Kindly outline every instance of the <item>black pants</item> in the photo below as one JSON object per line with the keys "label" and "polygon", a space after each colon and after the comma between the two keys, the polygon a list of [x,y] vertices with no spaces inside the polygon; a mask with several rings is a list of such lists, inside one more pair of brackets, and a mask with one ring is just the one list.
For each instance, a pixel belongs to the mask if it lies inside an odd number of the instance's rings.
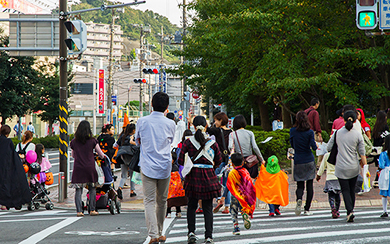
{"label": "black pants", "polygon": [[[205,228],[205,239],[210,238],[212,238],[213,226],[213,213],[212,211],[213,207],[212,203],[212,199],[208,199],[210,200],[202,200],[202,207],[204,216]],[[195,213],[197,209],[198,205],[198,201],[199,199],[189,197],[188,200],[187,216],[188,234],[192,232],[193,233],[195,233],[196,213]]]}
{"label": "black pants", "polygon": [[[180,213],[181,211],[181,210],[180,206],[175,206],[176,210],[176,213]],[[171,213],[171,207],[167,207],[167,214]]]}
{"label": "black pants", "polygon": [[353,211],[355,204],[355,187],[357,179],[357,175],[356,177],[349,179],[338,179],[340,184],[346,209],[347,211],[347,215],[349,215]]}
{"label": "black pants", "polygon": [[328,194],[328,199],[331,209],[337,209],[335,210],[339,211],[341,201],[340,196],[340,194],[337,194],[332,191],[329,191]]}
{"label": "black pants", "polygon": [[[306,197],[306,203],[304,207],[305,211],[309,211],[313,197],[314,192],[313,189],[313,180],[309,180],[307,181],[306,182],[306,190],[307,194]],[[298,181],[297,184],[296,195],[296,199],[302,199],[304,192],[305,187],[304,185],[305,181]]]}

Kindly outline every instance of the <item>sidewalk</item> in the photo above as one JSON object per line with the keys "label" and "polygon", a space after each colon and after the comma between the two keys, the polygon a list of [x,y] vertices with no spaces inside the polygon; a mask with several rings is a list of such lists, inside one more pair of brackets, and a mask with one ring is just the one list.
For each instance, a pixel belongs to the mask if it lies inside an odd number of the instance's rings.
{"label": "sidewalk", "polygon": [[[143,199],[142,186],[136,184],[136,191],[137,196],[130,198],[130,189],[123,189],[123,200],[121,200],[121,208],[124,210],[144,210]],[[314,179],[314,197],[311,205],[311,209],[325,209],[329,208],[328,195],[322,191],[326,180],[326,171],[318,182]],[[378,188],[372,188],[370,192],[360,195],[356,194],[356,200],[355,207],[376,207],[380,208],[382,205],[381,197]],[[58,203],[58,187],[54,187],[49,189],[51,198],[54,204],[55,208],[75,209],[74,199],[75,189],[68,188],[67,199],[62,203]],[[295,198],[296,182],[294,182],[291,173],[289,176],[289,195],[290,203],[281,209],[294,209],[296,204]],[[374,164],[369,165],[369,170],[371,174],[371,182],[375,179],[376,169]],[[268,209],[267,204],[260,202],[258,209]],[[115,189],[118,186],[120,178],[120,172],[114,173],[119,177],[115,183]],[[85,202],[85,195],[88,190],[84,190],[83,195],[83,199]],[[344,204],[342,200],[341,208],[344,208]],[[129,179],[125,184],[130,185]],[[304,200],[306,195],[304,195]]]}

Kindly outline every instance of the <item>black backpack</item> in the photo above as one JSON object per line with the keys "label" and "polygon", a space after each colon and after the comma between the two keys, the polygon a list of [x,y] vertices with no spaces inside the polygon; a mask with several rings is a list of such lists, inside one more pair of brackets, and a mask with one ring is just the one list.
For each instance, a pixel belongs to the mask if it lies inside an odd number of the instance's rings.
{"label": "black backpack", "polygon": [[[20,142],[17,147],[20,149],[16,152],[18,153],[20,158],[22,159],[22,163],[25,159],[26,157],[26,149],[27,149],[31,142],[28,142],[22,149],[21,146],[21,142]],[[24,156],[21,156],[22,155]]]}

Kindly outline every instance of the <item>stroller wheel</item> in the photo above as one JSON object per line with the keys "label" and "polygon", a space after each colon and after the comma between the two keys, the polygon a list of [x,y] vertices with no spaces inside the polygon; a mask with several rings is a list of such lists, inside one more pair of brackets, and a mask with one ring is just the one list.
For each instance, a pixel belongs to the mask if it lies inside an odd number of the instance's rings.
{"label": "stroller wheel", "polygon": [[121,203],[118,199],[116,202],[116,209],[118,214],[120,214],[121,210]]}
{"label": "stroller wheel", "polygon": [[40,207],[40,205],[37,201],[37,203],[34,203],[35,209],[37,209],[37,211]]}
{"label": "stroller wheel", "polygon": [[45,208],[48,210],[53,210],[54,208],[54,204],[52,203],[46,203]]}
{"label": "stroller wheel", "polygon": [[35,207],[34,203],[30,202],[32,203],[29,203],[27,208],[29,209],[27,210],[34,211],[35,211]]}
{"label": "stroller wheel", "polygon": [[114,201],[110,200],[112,201],[109,201],[109,210],[112,215],[116,214],[115,213],[114,209],[115,211],[115,205]]}

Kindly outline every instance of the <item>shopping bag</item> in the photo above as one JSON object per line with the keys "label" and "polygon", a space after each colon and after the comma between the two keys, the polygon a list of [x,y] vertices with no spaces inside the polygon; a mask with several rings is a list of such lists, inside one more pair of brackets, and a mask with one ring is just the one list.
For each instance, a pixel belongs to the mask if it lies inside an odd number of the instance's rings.
{"label": "shopping bag", "polygon": [[104,177],[104,173],[101,167],[95,162],[95,168],[97,172],[98,176],[98,183],[99,185],[103,185],[105,181]]}
{"label": "shopping bag", "polygon": [[142,181],[141,174],[135,171],[133,171],[133,174],[131,180],[132,181],[136,184],[141,185],[142,185]]}
{"label": "shopping bag", "polygon": [[362,191],[365,192],[369,192],[371,188],[370,179],[370,174],[368,169],[368,165],[364,165],[363,170],[363,178]]}

